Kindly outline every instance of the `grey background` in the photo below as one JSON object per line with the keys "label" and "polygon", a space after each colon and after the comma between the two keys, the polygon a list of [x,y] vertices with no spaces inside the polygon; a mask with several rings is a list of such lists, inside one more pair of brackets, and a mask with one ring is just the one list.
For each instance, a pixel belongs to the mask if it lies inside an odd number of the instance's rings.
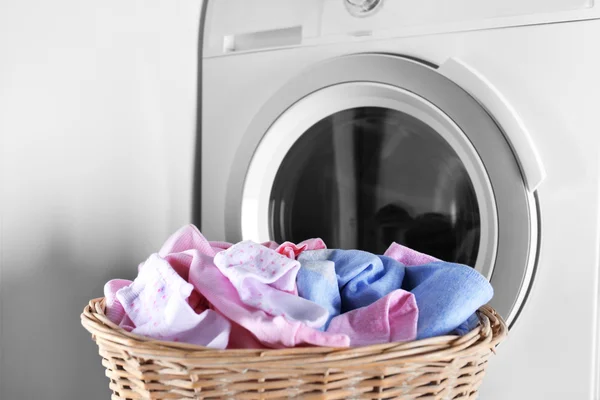
{"label": "grey background", "polygon": [[133,278],[137,264],[158,248],[170,233],[189,221],[195,120],[197,34],[201,0],[140,0],[89,2],[74,0],[1,0],[0,13],[0,400],[30,400],[109,399],[110,393],[97,348],[79,322],[79,315],[89,299],[101,296],[104,283],[111,278]]}

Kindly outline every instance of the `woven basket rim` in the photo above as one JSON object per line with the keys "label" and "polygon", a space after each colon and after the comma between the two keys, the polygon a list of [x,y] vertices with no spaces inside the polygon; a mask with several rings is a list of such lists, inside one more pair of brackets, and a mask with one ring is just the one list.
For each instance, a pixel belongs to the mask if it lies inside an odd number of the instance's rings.
{"label": "woven basket rim", "polygon": [[433,360],[441,357],[449,359],[466,352],[490,352],[507,337],[508,329],[505,320],[490,306],[486,305],[477,310],[480,321],[478,326],[463,336],[448,335],[406,342],[388,343],[356,347],[335,348],[327,347],[299,347],[279,349],[217,349],[179,342],[162,341],[128,332],[110,321],[104,313],[105,305],[105,297],[90,300],[81,314],[81,322],[84,328],[89,331],[96,343],[107,342],[123,351],[142,358],[153,358],[157,357],[181,359],[189,358],[198,353],[205,357],[212,355],[216,357],[259,357],[327,355],[328,360],[333,361],[332,354],[342,357],[346,353],[358,354],[393,353],[396,357],[406,352],[406,358],[411,360]]}

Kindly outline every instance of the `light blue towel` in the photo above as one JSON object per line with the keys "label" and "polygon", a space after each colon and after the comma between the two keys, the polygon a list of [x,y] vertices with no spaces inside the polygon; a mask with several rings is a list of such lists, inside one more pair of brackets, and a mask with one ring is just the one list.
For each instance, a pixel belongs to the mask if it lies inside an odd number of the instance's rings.
{"label": "light blue towel", "polygon": [[341,312],[341,298],[336,275],[334,262],[327,260],[333,250],[315,250],[302,252],[298,258],[301,266],[296,279],[299,296],[312,301],[324,307],[328,311],[329,316],[325,324],[320,330],[326,330],[331,320]]}
{"label": "light blue towel", "polygon": [[475,311],[480,307],[490,301],[493,296],[493,289],[488,280],[475,270],[465,265],[442,262],[433,262],[429,264],[407,267],[402,288],[412,292],[415,296],[419,312],[417,335],[417,340],[447,334],[463,334],[476,325],[477,320],[474,316]]}
{"label": "light blue towel", "polygon": [[417,339],[449,334],[465,334],[477,325],[478,319],[475,313],[481,306],[489,302],[493,296],[493,289],[487,279],[469,266],[439,261],[426,264],[406,267],[401,263],[389,257],[376,255],[358,250],[316,250],[303,252],[297,260],[302,264],[297,277],[298,292],[300,296],[315,302],[328,310],[329,318],[322,329],[326,330],[332,318],[342,313],[370,305],[394,290],[401,288],[414,293],[419,311]]}
{"label": "light blue towel", "polygon": [[330,314],[329,319],[324,328],[328,326],[330,320],[341,313],[370,305],[395,290],[400,288],[404,277],[404,265],[393,259],[385,256],[380,256],[358,250],[316,250],[303,252],[297,260],[302,264],[297,277],[298,292],[300,296],[315,302],[328,310]]}
{"label": "light blue towel", "polygon": [[341,292],[342,304],[342,313],[370,305],[393,291],[401,287],[404,277],[404,265],[386,256],[381,256],[358,250],[334,250],[328,259],[334,262],[339,287]]}

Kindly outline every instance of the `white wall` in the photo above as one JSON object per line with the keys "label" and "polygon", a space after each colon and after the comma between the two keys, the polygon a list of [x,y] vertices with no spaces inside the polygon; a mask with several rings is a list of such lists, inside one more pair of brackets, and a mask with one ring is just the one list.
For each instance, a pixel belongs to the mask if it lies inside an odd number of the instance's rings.
{"label": "white wall", "polygon": [[197,31],[201,0],[109,0],[92,2],[76,0],[1,0],[0,5],[0,141],[0,400],[109,399],[110,393],[97,348],[79,322],[79,314],[89,299],[101,296],[103,284],[112,277],[132,278],[137,264],[157,248],[170,233],[189,220],[195,119]]}

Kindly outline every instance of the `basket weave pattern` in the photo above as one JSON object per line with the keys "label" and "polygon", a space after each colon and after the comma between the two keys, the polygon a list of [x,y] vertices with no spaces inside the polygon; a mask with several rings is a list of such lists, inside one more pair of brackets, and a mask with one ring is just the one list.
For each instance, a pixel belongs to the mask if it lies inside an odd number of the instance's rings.
{"label": "basket weave pattern", "polygon": [[318,347],[310,347],[273,350],[215,350],[192,345],[159,341],[126,332],[108,320],[104,314],[104,299],[92,300],[81,315],[82,323],[96,342],[113,392],[112,399],[273,399],[294,397],[305,399],[476,399],[490,355],[507,334],[507,326],[491,307],[484,306],[479,311],[481,325],[463,337],[447,336],[404,343],[391,343],[355,348],[338,349]]}

